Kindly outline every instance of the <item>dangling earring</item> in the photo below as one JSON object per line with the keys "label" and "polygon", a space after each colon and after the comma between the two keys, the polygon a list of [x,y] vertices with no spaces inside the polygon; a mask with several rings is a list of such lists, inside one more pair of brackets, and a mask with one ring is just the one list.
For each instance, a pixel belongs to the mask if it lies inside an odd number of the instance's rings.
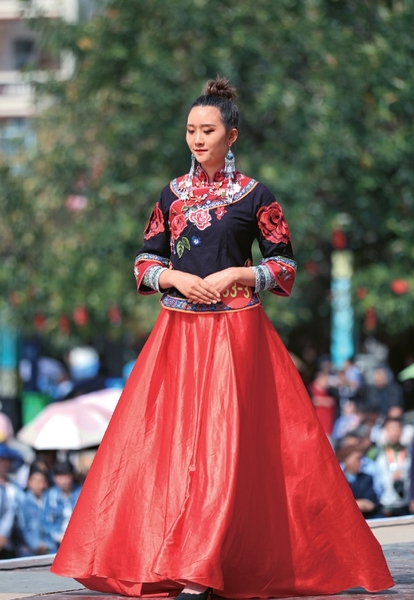
{"label": "dangling earring", "polygon": [[235,159],[234,155],[231,150],[230,146],[225,157],[225,172],[228,178],[227,197],[230,203],[233,201],[234,192],[233,187],[233,177],[236,170],[235,165]]}
{"label": "dangling earring", "polygon": [[181,199],[184,200],[189,198],[189,194],[191,190],[192,186],[192,182],[194,174],[195,168],[195,157],[192,153],[191,156],[191,165],[189,173],[187,175],[185,182],[185,189],[183,193],[181,195]]}
{"label": "dangling earring", "polygon": [[229,179],[233,179],[233,175],[236,169],[235,168],[235,158],[231,150],[231,147],[229,147],[228,151],[225,157],[225,172],[227,175]]}
{"label": "dangling earring", "polygon": [[192,182],[193,175],[194,177],[195,165],[195,157],[192,153],[191,156],[191,164],[190,171],[188,175],[189,178]]}

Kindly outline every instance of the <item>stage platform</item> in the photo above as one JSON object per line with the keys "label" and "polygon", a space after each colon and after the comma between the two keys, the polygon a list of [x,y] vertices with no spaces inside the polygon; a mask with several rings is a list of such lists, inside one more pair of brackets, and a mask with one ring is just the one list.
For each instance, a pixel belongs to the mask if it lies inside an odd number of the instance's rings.
{"label": "stage platform", "polygon": [[[396,584],[394,588],[372,594],[358,588],[327,596],[300,596],[301,600],[414,600],[414,516],[390,519],[385,519],[369,522],[373,532],[382,545],[390,569]],[[49,567],[54,555],[49,555],[44,557],[36,557],[25,559],[15,559],[7,561],[0,561],[0,600],[13,600],[19,598],[27,598],[27,600],[46,600],[45,595],[51,600],[125,600],[125,597],[94,592],[87,590],[74,580],[56,576],[49,572]],[[298,597],[292,597],[284,600],[293,600]],[[218,600],[219,596],[212,599]]]}

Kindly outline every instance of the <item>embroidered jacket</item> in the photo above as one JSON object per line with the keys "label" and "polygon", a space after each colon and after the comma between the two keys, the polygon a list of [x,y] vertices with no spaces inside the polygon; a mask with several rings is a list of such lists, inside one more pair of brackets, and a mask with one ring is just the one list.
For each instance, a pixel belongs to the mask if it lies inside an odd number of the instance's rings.
{"label": "embroidered jacket", "polygon": [[[203,278],[212,273],[234,266],[252,266],[252,242],[257,239],[263,257],[256,271],[256,291],[267,289],[278,295],[289,295],[293,286],[296,270],[288,227],[281,208],[266,186],[236,171],[233,183],[233,200],[229,201],[226,194],[228,182],[223,170],[217,172],[210,184],[204,170],[198,165],[190,187],[186,175],[176,179],[163,189],[150,217],[144,232],[144,245],[137,253],[135,261],[135,274],[138,292],[142,294],[153,294],[158,288],[157,282],[161,268],[171,268],[198,275]],[[229,310],[230,306],[219,303],[213,306],[189,305],[178,291],[173,289],[163,296],[162,303],[167,308],[202,311],[207,310]],[[258,296],[250,291],[249,306],[260,303]]]}

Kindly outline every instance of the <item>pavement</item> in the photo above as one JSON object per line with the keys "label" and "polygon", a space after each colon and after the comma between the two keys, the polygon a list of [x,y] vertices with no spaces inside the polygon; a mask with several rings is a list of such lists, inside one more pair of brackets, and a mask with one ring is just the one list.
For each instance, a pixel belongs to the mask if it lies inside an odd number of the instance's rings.
{"label": "pavement", "polygon": [[[26,598],[30,600],[45,600],[46,595],[50,596],[50,600],[125,600],[125,597],[89,591],[72,579],[59,577],[49,572],[49,568],[53,558],[53,554],[42,557],[33,557],[0,561],[0,600],[14,600],[20,598]],[[302,596],[300,600],[414,600],[414,516],[389,519],[382,519],[369,521],[371,529],[381,544],[390,569],[396,583],[394,588],[381,592],[369,593],[359,588],[352,589],[335,595],[306,597]],[[295,600],[292,596],[283,600]]]}

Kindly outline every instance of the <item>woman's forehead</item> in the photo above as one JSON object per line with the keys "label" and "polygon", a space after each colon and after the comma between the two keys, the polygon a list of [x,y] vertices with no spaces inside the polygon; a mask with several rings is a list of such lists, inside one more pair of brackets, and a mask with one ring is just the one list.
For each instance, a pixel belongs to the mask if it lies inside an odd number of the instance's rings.
{"label": "woman's forehead", "polygon": [[214,125],[222,124],[220,112],[217,107],[209,106],[196,106],[191,109],[187,121],[187,125],[195,125],[199,126]]}

